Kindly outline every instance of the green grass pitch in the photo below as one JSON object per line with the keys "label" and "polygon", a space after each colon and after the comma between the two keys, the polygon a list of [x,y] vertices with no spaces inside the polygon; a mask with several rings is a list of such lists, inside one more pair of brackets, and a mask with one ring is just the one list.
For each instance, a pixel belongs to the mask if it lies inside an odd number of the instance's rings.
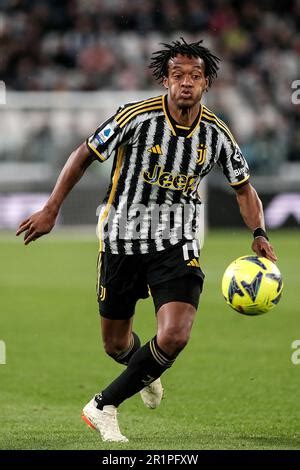
{"label": "green grass pitch", "polygon": [[[122,371],[121,367],[104,354],[99,333],[99,323],[95,293],[97,240],[81,240],[74,235],[68,238],[55,233],[27,247],[12,235],[0,237],[0,339],[6,342],[7,364],[0,367],[0,449],[274,449],[300,449],[300,424],[299,401],[300,365],[293,365],[291,361],[293,340],[300,339],[299,316],[299,231],[284,231],[270,234],[279,257],[278,265],[283,274],[285,286],[281,302],[273,311],[263,316],[250,318],[236,313],[227,306],[222,298],[220,285],[222,275],[227,265],[235,258],[250,253],[251,237],[244,231],[208,232],[200,261],[206,276],[205,286],[190,342],[173,367],[162,377],[166,395],[158,410],[145,409],[138,394],[120,406],[119,422],[122,432],[130,439],[128,444],[108,444],[101,441],[99,435],[88,428],[80,418],[82,406]],[[138,303],[134,326],[144,343],[154,335],[155,321],[151,299]]]}

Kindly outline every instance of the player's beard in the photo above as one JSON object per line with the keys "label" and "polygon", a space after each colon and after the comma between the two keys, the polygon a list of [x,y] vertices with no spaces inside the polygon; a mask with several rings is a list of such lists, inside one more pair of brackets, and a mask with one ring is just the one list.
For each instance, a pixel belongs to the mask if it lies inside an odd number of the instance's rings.
{"label": "player's beard", "polygon": [[179,99],[177,103],[178,108],[182,110],[187,110],[195,106],[198,102],[199,101],[191,98],[192,99],[188,100]]}
{"label": "player's beard", "polygon": [[180,102],[178,102],[178,108],[181,110],[187,110],[193,107],[194,103]]}
{"label": "player's beard", "polygon": [[183,98],[179,96],[177,103],[178,108],[183,110],[187,110],[191,108],[192,108],[198,104],[200,104],[202,93],[197,96],[194,96],[192,92],[192,96],[190,98],[186,99]]}

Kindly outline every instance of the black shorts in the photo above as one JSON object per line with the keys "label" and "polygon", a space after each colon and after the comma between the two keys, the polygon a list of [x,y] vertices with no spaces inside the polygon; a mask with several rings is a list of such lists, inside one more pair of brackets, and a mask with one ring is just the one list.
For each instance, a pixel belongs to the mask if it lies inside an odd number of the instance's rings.
{"label": "black shorts", "polygon": [[131,317],[134,313],[135,306],[138,300],[146,298],[152,295],[156,312],[165,303],[175,301],[190,303],[197,309],[204,279],[204,275],[199,265],[199,255],[192,242],[181,242],[168,249],[152,254],[128,255],[117,255],[104,252],[99,254],[98,260],[97,293],[100,316],[111,319],[126,319]]}

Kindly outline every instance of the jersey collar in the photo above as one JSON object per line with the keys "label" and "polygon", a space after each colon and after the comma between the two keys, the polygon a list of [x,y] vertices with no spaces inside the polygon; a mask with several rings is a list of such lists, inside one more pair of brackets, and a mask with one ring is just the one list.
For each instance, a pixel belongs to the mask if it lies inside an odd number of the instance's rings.
{"label": "jersey collar", "polygon": [[[167,102],[167,95],[163,95],[162,98],[163,112],[164,110],[165,117],[171,130],[173,135],[176,136],[180,136],[180,131],[183,127],[178,124],[173,118],[170,113]],[[190,137],[191,137],[196,130],[200,125],[201,119],[202,117],[203,107],[200,103],[200,107],[199,112],[192,125],[189,129],[189,133],[185,137],[189,138]]]}

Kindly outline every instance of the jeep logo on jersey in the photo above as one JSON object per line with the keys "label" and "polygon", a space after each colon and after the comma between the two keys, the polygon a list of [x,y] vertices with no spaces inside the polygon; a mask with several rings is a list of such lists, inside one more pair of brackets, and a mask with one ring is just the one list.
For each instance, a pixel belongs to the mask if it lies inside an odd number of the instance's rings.
{"label": "jeep logo on jersey", "polygon": [[150,184],[154,184],[166,189],[179,190],[186,194],[190,193],[196,189],[197,185],[200,180],[200,176],[192,174],[193,175],[175,174],[175,175],[169,172],[163,172],[163,166],[155,165],[152,173],[143,170],[142,174],[144,181]]}

